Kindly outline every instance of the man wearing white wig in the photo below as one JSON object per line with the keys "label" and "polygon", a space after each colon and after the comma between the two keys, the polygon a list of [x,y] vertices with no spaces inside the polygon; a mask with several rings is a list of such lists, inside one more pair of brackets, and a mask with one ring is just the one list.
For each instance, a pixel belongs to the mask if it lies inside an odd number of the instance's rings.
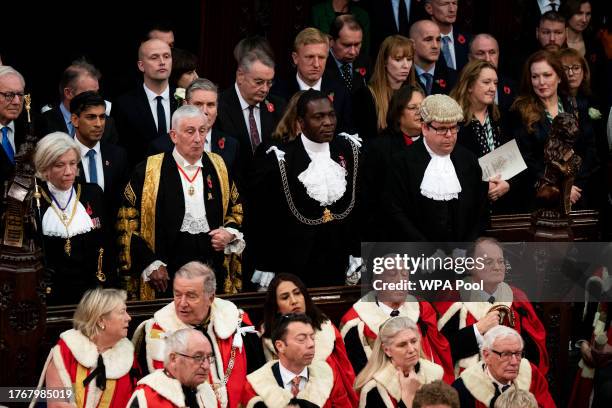
{"label": "man wearing white wig", "polygon": [[422,126],[422,137],[409,148],[399,151],[393,157],[385,190],[385,199],[389,204],[388,209],[390,232],[395,241],[428,241],[432,242],[463,241],[473,241],[487,225],[487,183],[482,181],[482,172],[476,157],[466,149],[456,143],[459,123],[464,119],[460,106],[449,96],[437,94],[426,97],[421,106]]}

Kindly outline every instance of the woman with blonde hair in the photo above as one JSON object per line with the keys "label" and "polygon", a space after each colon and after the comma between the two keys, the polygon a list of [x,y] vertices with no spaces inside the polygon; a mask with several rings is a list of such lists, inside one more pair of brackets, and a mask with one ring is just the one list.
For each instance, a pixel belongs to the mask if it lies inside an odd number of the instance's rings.
{"label": "woman with blonde hair", "polygon": [[[47,403],[49,408],[66,408],[71,407],[94,408],[103,405],[110,408],[124,408],[135,388],[139,375],[138,365],[134,356],[134,347],[127,337],[130,318],[126,308],[126,292],[122,290],[97,288],[86,292],[77,306],[73,319],[73,329],[61,333],[57,345],[51,350],[37,386],[41,387],[44,381],[47,388],[66,389],[72,390],[71,402],[51,401]],[[30,406],[34,406],[35,400]]]}
{"label": "woman with blonde hair", "polygon": [[297,118],[297,102],[299,98],[305,91],[298,91],[292,96],[287,105],[285,112],[276,127],[271,136],[273,143],[285,143],[293,141],[300,133],[301,131]]}
{"label": "woman with blonde hair", "polygon": [[360,395],[359,407],[377,408],[382,407],[388,408],[397,407],[411,407],[416,392],[423,384],[442,379],[444,371],[441,366],[420,357],[420,335],[418,327],[412,319],[402,316],[397,316],[389,319],[381,325],[378,336],[373,346],[371,354],[367,364],[357,377],[355,381],[355,389]]}
{"label": "woman with blonde hair", "polygon": [[399,88],[405,85],[418,86],[413,65],[414,51],[414,41],[400,35],[394,35],[386,38],[381,45],[378,54],[368,88],[364,87],[356,91],[353,97],[353,116],[359,135],[365,139],[376,137],[379,133],[387,127],[387,113],[392,96]]}

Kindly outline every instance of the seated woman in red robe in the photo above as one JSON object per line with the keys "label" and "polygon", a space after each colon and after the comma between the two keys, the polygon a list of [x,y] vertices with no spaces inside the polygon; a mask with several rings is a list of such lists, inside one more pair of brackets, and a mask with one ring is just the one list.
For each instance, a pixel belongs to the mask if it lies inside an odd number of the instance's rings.
{"label": "seated woman in red robe", "polygon": [[291,313],[304,313],[312,319],[315,332],[315,361],[326,361],[334,371],[336,376],[341,378],[350,401],[356,406],[358,400],[353,385],[355,378],[355,374],[348,358],[344,343],[339,331],[326,315],[325,316],[312,300],[305,285],[296,275],[282,273],[275,276],[269,285],[264,306],[264,320],[262,330],[262,339],[264,352],[268,361],[277,358],[271,339],[271,335],[274,323],[278,316]]}

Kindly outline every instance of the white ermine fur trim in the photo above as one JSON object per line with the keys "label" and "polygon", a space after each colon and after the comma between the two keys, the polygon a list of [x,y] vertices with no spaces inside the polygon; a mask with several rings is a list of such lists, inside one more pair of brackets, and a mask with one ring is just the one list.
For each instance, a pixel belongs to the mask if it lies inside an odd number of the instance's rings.
{"label": "white ermine fur trim", "polygon": [[181,384],[178,380],[169,377],[164,373],[162,369],[159,369],[142,378],[138,383],[140,385],[146,385],[148,386],[170,402],[179,407],[185,407],[185,400]]}
{"label": "white ermine fur trim", "polygon": [[[262,367],[254,372],[248,375],[247,379],[257,394],[269,408],[286,407],[292,398],[291,392],[278,385],[276,380],[272,371],[272,365],[279,363],[276,361],[270,361]],[[316,405],[321,407],[325,404],[329,397],[333,388],[334,382],[334,376],[333,371],[329,365],[322,361],[313,361],[308,368],[308,380],[304,389],[299,392],[296,398],[309,401]]]}
{"label": "white ermine fur trim", "polygon": [[235,304],[229,301],[215,297],[215,298],[211,306],[211,324],[214,328],[216,336],[224,340],[228,338],[234,334],[238,325],[238,322],[242,322],[241,317],[242,311],[237,308]]}
{"label": "white ermine fur trim", "polygon": [[140,389],[139,389],[135,391],[134,392],[126,405],[126,407],[130,407],[134,400],[137,400],[139,408],[148,408],[148,404],[145,397],[144,390]]}
{"label": "white ermine fur trim", "polygon": [[[491,379],[486,373],[484,367],[484,362],[465,369],[460,377],[463,380],[464,384],[473,397],[487,406],[489,406],[491,400],[495,394],[495,387]],[[517,378],[513,381],[513,385],[520,389],[529,391],[531,384],[532,372],[530,364],[528,360],[522,358],[519,368],[519,372]]]}
{"label": "white ermine fur trim", "polygon": [[438,322],[437,327],[440,332],[442,329],[455,314],[456,313],[463,307],[463,303],[461,302],[455,302],[438,318]]}
{"label": "white ermine fur trim", "polygon": [[[375,296],[370,292],[353,305],[353,307],[359,316],[370,329],[378,336],[379,326],[391,317],[386,315],[376,303]],[[420,304],[413,296],[409,295],[406,300],[399,309],[399,316],[405,316],[410,318],[417,324],[420,314]]]}
{"label": "white ermine fur trim", "polygon": [[[381,369],[372,376],[394,399],[399,401],[401,398],[401,389],[397,370],[390,361]],[[431,362],[427,360],[420,358],[419,363],[420,368],[418,373],[416,373],[418,379],[421,384],[426,384],[436,380],[442,379],[444,372],[443,368],[437,364]]]}
{"label": "white ermine fur trim", "polygon": [[474,317],[477,321],[486,315],[489,310],[494,306],[499,305],[504,305],[508,307],[512,307],[513,295],[512,288],[504,282],[501,282],[498,286],[500,293],[497,297],[506,301],[500,302],[497,301],[492,304],[488,302],[474,301],[470,298],[474,294],[473,291],[460,290],[460,296],[464,303],[464,305]]}

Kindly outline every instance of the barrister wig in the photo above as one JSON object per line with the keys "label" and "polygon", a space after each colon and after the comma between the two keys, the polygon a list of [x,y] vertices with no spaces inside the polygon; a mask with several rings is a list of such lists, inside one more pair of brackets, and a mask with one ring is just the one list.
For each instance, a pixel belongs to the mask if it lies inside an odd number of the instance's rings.
{"label": "barrister wig", "polygon": [[461,108],[455,100],[449,96],[441,94],[427,96],[422,102],[420,111],[423,122],[427,124],[434,122],[443,123],[455,123],[463,121],[463,113]]}
{"label": "barrister wig", "polygon": [[294,283],[304,297],[305,307],[305,313],[312,321],[313,329],[320,330],[323,323],[329,319],[313,302],[307,288],[301,280],[295,275],[287,273],[280,273],[275,276],[270,283],[266,295],[264,306],[264,319],[263,324],[264,328],[263,337],[270,338],[276,322],[280,315],[278,308],[277,297],[277,288],[281,283],[286,281]]}

